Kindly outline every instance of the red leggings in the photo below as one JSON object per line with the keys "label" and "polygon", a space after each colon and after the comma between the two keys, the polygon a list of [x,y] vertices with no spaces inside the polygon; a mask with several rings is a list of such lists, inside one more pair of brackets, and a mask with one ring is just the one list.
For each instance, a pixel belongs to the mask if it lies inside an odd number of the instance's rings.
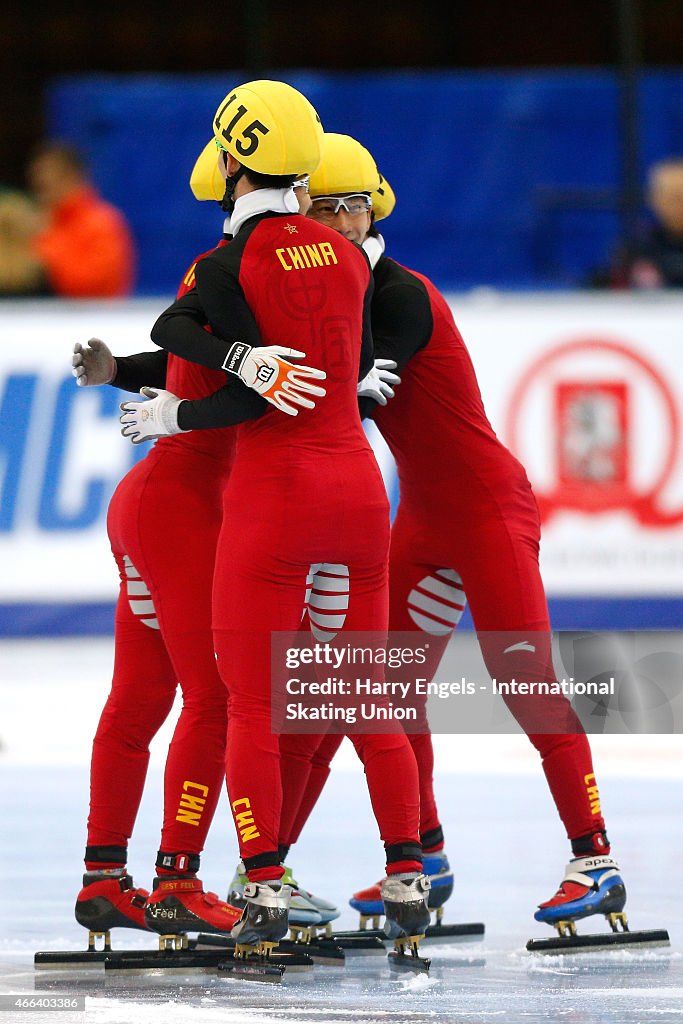
{"label": "red leggings", "polygon": [[[390,571],[390,628],[393,632],[422,630],[429,634],[433,659],[425,676],[435,673],[463,603],[458,593],[458,577],[469,603],[487,667],[492,677],[555,680],[550,649],[550,629],[546,600],[538,564],[539,525],[534,510],[516,523],[504,522],[489,513],[478,519],[474,510],[470,523],[445,538],[443,527],[431,526],[420,516],[400,506],[391,534]],[[547,782],[569,839],[604,829],[589,743],[565,697],[504,697],[509,708],[540,755]],[[301,768],[301,759],[291,750],[283,763],[283,776],[287,781],[287,804],[282,822],[282,842],[288,846],[296,840],[329,774],[329,763],[339,745],[335,737],[324,738],[315,754],[314,767]],[[409,736],[417,760],[420,779],[420,831],[423,835],[440,824],[433,789],[433,753],[431,737],[427,732]],[[512,660],[504,652],[511,642],[510,634],[523,638],[533,634],[535,652],[520,651]],[[573,731],[537,732],[540,720],[566,724]],[[298,737],[285,738],[288,745]],[[305,791],[310,774],[310,791]]]}
{"label": "red leggings", "polygon": [[[214,629],[219,668],[229,692],[229,718],[226,763],[227,784],[240,846],[252,880],[278,876],[282,871],[273,855],[278,848],[282,797],[279,738],[271,726],[271,631],[296,632],[300,626],[310,564],[319,561],[343,563],[348,569],[348,607],[345,629],[386,632],[388,612],[387,561],[389,530],[386,497],[371,453],[355,457],[356,473],[348,472],[344,478],[361,480],[370,471],[370,487],[332,489],[338,500],[326,507],[325,462],[318,474],[304,473],[297,482],[269,477],[259,484],[255,461],[234,467],[226,493],[223,526],[218,546],[214,587]],[[417,769],[411,748],[403,732],[383,735],[355,735],[351,737],[365,768],[372,804],[385,846],[418,841],[419,809]],[[306,765],[319,743],[318,736],[296,736]],[[268,515],[253,515],[253,509],[268,508]]]}
{"label": "red leggings", "polygon": [[225,690],[216,667],[212,638],[210,597],[216,544],[221,518],[221,497],[227,470],[224,464],[198,452],[167,450],[160,445],[130,471],[117,487],[109,508],[108,532],[121,579],[116,615],[114,672],[111,691],[102,714],[93,744],[88,844],[125,846],[132,833],[143,790],[149,758],[149,743],[169,714],[179,682],[184,702],[168,753],[164,782],[164,809],[161,847],[164,851],[198,853],[202,850],[223,784],[227,708]]}

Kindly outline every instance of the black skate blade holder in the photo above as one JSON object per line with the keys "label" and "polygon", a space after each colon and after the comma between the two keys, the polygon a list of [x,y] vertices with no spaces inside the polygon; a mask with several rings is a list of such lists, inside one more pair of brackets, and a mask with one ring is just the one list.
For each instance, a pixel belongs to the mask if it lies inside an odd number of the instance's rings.
{"label": "black skate blade holder", "polygon": [[[294,941],[287,939],[280,940],[277,948],[279,952],[284,953],[304,954],[310,957],[315,964],[326,966],[345,966],[345,955],[344,950],[327,938],[320,938],[309,942]],[[235,941],[228,935],[199,933],[195,940],[190,940],[190,949],[214,949],[218,948],[234,949]]]}
{"label": "black skate blade holder", "polygon": [[246,977],[250,980],[279,981],[286,970],[294,972],[309,971],[313,969],[313,961],[307,956],[276,952],[268,956],[251,955],[243,957],[236,956],[234,949],[224,948],[199,950],[195,948],[133,951],[125,950],[110,954],[104,958],[105,974],[111,977],[133,974],[144,975],[150,974],[165,975],[217,974]]}
{"label": "black skate blade holder", "polygon": [[111,934],[109,930],[88,930],[88,945],[86,950],[65,951],[42,951],[34,954],[34,968],[42,970],[68,970],[98,967],[102,967],[107,956],[112,953],[111,940]]}
{"label": "black skate blade holder", "polygon": [[388,954],[388,958],[390,969],[403,972],[408,971],[422,973],[428,973],[431,966],[431,959],[419,957],[419,944],[423,936],[418,935],[398,937],[394,941],[394,950]]}
{"label": "black skate blade holder", "polygon": [[[483,941],[485,934],[485,924],[481,922],[473,922],[449,924],[443,924],[443,908],[438,908],[435,923],[428,926],[422,941],[427,943],[438,944]],[[383,930],[378,927],[366,928],[368,921],[379,921],[380,917],[376,915],[365,915],[365,924],[355,932],[333,932],[331,938],[338,943],[343,939],[349,939],[353,936],[361,937],[366,936],[386,941],[386,936]]]}
{"label": "black skate blade holder", "polygon": [[663,929],[637,931],[633,932],[629,930],[627,915],[623,912],[614,912],[604,915],[611,928],[610,933],[578,935],[575,920],[561,920],[554,923],[558,936],[551,939],[534,939],[527,941],[526,951],[557,955],[564,953],[587,952],[594,952],[602,950],[670,947],[670,938],[667,930]]}

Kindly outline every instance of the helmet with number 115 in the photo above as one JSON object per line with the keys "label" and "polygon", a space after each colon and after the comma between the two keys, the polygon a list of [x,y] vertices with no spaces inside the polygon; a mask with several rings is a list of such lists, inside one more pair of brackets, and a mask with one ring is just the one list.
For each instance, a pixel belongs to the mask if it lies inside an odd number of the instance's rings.
{"label": "helmet with number 115", "polygon": [[214,137],[219,148],[230,154],[244,167],[259,174],[275,176],[298,176],[308,174],[315,170],[321,159],[323,131],[320,119],[312,105],[300,92],[284,82],[260,80],[241,85],[230,91],[218,107],[213,122]]}

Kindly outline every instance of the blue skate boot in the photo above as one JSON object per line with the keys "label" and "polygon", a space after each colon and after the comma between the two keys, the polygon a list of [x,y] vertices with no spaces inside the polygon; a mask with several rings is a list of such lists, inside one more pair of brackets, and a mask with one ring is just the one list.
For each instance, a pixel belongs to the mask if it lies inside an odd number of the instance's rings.
{"label": "blue skate boot", "polygon": [[423,872],[429,880],[430,886],[428,897],[428,907],[430,911],[435,911],[436,924],[440,924],[444,913],[443,906],[453,893],[454,876],[444,850],[433,853],[423,854]]}
{"label": "blue skate boot", "polygon": [[610,855],[596,854],[573,859],[567,866],[565,876],[554,896],[540,905],[534,916],[535,920],[555,926],[561,938],[576,936],[575,921],[597,914],[605,915],[613,931],[627,930],[627,918],[623,911],[626,901],[626,891],[619,867]]}

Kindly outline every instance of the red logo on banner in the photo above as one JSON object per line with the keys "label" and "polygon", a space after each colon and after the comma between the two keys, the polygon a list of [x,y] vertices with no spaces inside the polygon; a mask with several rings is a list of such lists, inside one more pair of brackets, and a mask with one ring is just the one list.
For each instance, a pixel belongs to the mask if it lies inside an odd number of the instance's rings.
{"label": "red logo on banner", "polygon": [[[661,492],[671,477],[679,453],[680,423],[675,400],[662,374],[639,353],[621,343],[602,339],[583,339],[559,345],[536,360],[523,375],[513,393],[507,414],[506,433],[511,447],[529,471],[544,522],[560,509],[592,513],[621,509],[629,510],[641,524],[653,527],[667,527],[683,521],[683,510],[671,511],[661,508]],[[544,454],[539,462],[538,449]]]}

